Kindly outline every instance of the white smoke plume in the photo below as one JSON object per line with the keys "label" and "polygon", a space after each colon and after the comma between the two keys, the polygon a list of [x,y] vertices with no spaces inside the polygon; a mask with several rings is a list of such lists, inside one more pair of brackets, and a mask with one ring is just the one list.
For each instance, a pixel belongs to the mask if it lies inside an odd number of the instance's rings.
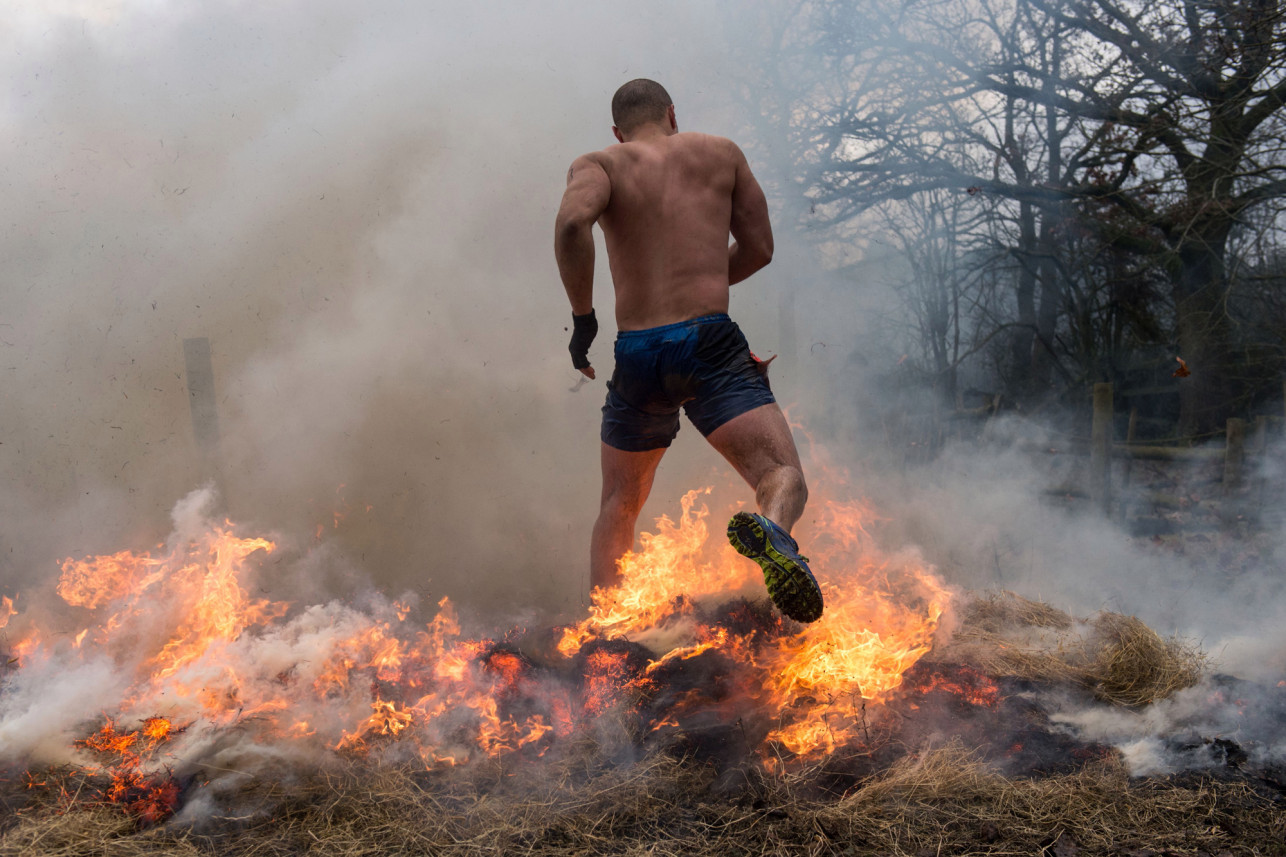
{"label": "white smoke plume", "polygon": [[[6,150],[3,302],[0,323],[6,406],[0,417],[0,509],[12,526],[1,536],[7,594],[48,576],[61,556],[107,552],[164,538],[168,507],[212,474],[194,439],[184,375],[183,340],[210,338],[221,441],[218,474],[229,511],[239,520],[297,535],[323,526],[379,585],[504,607],[536,604],[574,610],[585,598],[587,541],[597,496],[597,384],[574,395],[564,329],[570,313],[552,258],[552,222],[571,158],[612,142],[608,104],[614,88],[634,76],[656,76],[672,88],[684,127],[733,134],[719,21],[711,4],[361,4],[310,1],[261,4],[24,3],[0,30],[8,88],[0,104]],[[612,289],[603,264],[596,294],[606,324],[592,355],[600,365],[610,362]]]}
{"label": "white smoke plume", "polygon": [[[680,128],[739,136],[748,122],[742,70],[729,51],[761,38],[720,3],[347,3],[330,0],[178,4],[34,2],[11,4],[0,27],[5,209],[0,311],[0,516],[0,594],[20,597],[50,584],[60,559],[147,546],[167,537],[171,505],[214,475],[232,518],[300,545],[324,540],[257,582],[263,596],[326,605],[295,618],[280,645],[300,659],[309,622],[342,622],[347,608],[329,600],[375,589],[509,615],[531,607],[543,618],[575,614],[585,603],[587,542],[598,493],[597,423],[601,383],[571,393],[576,378],[565,350],[569,311],[551,257],[552,220],[571,158],[610,143],[608,102],[617,85],[640,75],[661,80],[676,100]],[[883,406],[868,378],[900,357],[876,350],[888,296],[878,265],[845,274],[794,234],[793,167],[750,150],[755,168],[775,193],[779,251],[771,268],[735,290],[732,309],[759,354],[786,352],[774,368],[787,412],[816,438],[816,456],[851,465],[858,484],[887,518],[881,533],[892,545],[917,544],[954,585],[1011,588],[1083,615],[1101,608],[1136,613],[1163,632],[1199,637],[1227,670],[1265,682],[1282,677],[1284,600],[1272,552],[1230,585],[1090,514],[1067,514],[1040,499],[1050,477],[1001,435],[987,453],[955,448],[929,466],[902,467],[870,427]],[[727,466],[686,426],[662,467],[644,519],[674,510],[681,492],[707,483],[719,488],[711,507],[749,498]],[[222,444],[215,462],[203,456],[192,434],[183,359],[184,339],[210,338]],[[121,681],[94,663],[66,687],[68,712]],[[596,294],[603,329],[590,357],[606,373],[612,336],[610,283],[601,257]],[[5,723],[23,723],[25,698],[16,686],[5,699]],[[71,721],[42,730],[58,737]]]}

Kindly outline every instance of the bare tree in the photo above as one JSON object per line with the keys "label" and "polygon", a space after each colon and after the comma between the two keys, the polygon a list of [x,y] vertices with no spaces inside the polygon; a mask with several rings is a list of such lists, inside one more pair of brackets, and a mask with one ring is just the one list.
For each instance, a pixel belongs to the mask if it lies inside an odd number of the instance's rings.
{"label": "bare tree", "polygon": [[1156,3],[1076,0],[909,0],[890,7],[870,0],[818,0],[797,7],[789,29],[802,51],[815,58],[815,66],[780,114],[791,128],[805,186],[815,206],[835,221],[854,217],[876,205],[944,189],[1007,200],[1014,206],[1010,247],[1022,269],[1015,287],[1014,358],[1030,348],[1031,362],[1020,384],[1044,388],[1057,359],[1056,339],[1074,281],[1065,259],[1069,217],[1112,218],[1112,228],[1099,231],[1120,253],[1143,254],[1166,275],[1178,349],[1193,370],[1180,389],[1181,430],[1192,435],[1216,430],[1239,402],[1236,339],[1229,311],[1228,238],[1252,209],[1286,195],[1283,112],[1286,101],[1286,44],[1280,0],[1162,0]]}
{"label": "bare tree", "polygon": [[899,286],[903,311],[911,329],[910,339],[919,346],[919,354],[906,354],[913,366],[920,371],[940,402],[951,408],[958,401],[958,369],[976,350],[972,320],[979,270],[985,266],[970,238],[976,231],[976,213],[969,212],[958,195],[933,190],[899,205],[882,207],[885,228],[896,242],[907,265],[905,280]]}

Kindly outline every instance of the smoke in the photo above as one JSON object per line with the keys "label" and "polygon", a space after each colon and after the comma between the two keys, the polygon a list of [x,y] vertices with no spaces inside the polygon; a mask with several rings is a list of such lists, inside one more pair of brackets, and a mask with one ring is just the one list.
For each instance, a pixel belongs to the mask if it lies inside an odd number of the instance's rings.
{"label": "smoke", "polygon": [[[31,4],[4,24],[4,189],[9,215],[1,241],[7,264],[0,318],[6,406],[0,418],[0,510],[11,524],[0,540],[7,562],[6,593],[49,577],[58,558],[142,546],[165,537],[169,506],[213,475],[235,519],[306,544],[321,525],[363,577],[393,591],[408,588],[499,608],[536,604],[565,612],[585,598],[588,535],[597,496],[597,421],[601,384],[577,392],[565,348],[569,310],[552,260],[552,222],[570,159],[611,142],[608,102],[617,85],[640,74],[663,79],[675,95],[683,127],[732,134],[720,25],[711,4],[539,4],[490,9],[486,5],[310,2],[260,4]],[[221,444],[213,462],[195,444],[187,400],[182,341],[197,336],[211,340]],[[612,318],[610,280],[600,264],[597,294],[601,317]],[[610,320],[591,354],[600,365],[610,361]]]}
{"label": "smoke", "polygon": [[[22,5],[0,26],[0,69],[10,84],[0,100],[7,219],[0,240],[6,267],[0,311],[0,451],[3,595],[48,582],[60,558],[146,546],[166,537],[172,504],[214,477],[230,516],[250,529],[281,535],[302,557],[258,585],[265,598],[304,594],[309,604],[374,588],[506,613],[574,614],[586,600],[588,539],[598,493],[597,423],[601,384],[570,392],[576,378],[565,351],[569,313],[551,256],[552,220],[571,158],[610,143],[608,99],[620,82],[643,75],[662,80],[677,102],[680,127],[740,137],[753,117],[743,57],[764,32],[731,21],[720,3],[355,4],[324,0],[160,6],[139,0],[111,6],[68,1]],[[1164,632],[1199,637],[1227,670],[1265,681],[1282,674],[1283,592],[1272,576],[1282,533],[1234,580],[1215,576],[1098,516],[1053,506],[1043,492],[1060,477],[1017,449],[1037,429],[997,429],[987,450],[963,443],[927,464],[906,463],[895,419],[901,406],[882,384],[902,355],[887,320],[896,304],[879,235],[817,245],[808,229],[795,233],[794,164],[766,140],[751,161],[773,194],[779,246],[773,266],[734,290],[732,310],[759,354],[781,353],[773,381],[809,452],[813,484],[852,472],[851,493],[867,493],[887,519],[879,533],[891,546],[917,545],[954,585],[1012,588],[1083,615],[1104,608],[1137,614]],[[727,466],[686,426],[662,467],[643,519],[674,510],[683,490],[714,484],[712,507],[750,498]],[[213,461],[198,448],[191,428],[182,341],[197,336],[211,340],[222,442]],[[590,355],[602,373],[610,361],[612,302],[605,260],[600,255],[596,298],[604,328]],[[112,676],[90,664],[83,681],[58,683],[84,698],[110,696]],[[330,603],[294,622],[340,622],[344,608]],[[294,624],[285,660],[301,659],[308,634]],[[815,519],[800,522],[805,546]]]}

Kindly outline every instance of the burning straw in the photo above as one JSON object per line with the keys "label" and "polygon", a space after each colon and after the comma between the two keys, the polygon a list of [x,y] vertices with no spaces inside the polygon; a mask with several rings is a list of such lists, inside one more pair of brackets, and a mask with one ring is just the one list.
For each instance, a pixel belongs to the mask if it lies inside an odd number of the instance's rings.
{"label": "burning straw", "polygon": [[827,614],[804,628],[735,595],[755,568],[719,538],[710,538],[699,490],[685,495],[677,522],[664,517],[622,563],[622,585],[596,592],[589,618],[558,635],[560,648],[542,664],[524,654],[521,632],[470,638],[446,598],[426,624],[415,621],[408,606],[375,598],[365,609],[339,603],[300,605],[252,598],[256,577],[278,549],[273,540],[241,533],[234,523],[212,517],[213,492],[203,488],[176,504],[174,534],[155,550],[65,559],[56,591],[63,620],[51,623],[41,611],[8,610],[10,671],[0,688],[0,762],[40,767],[67,763],[111,778],[86,797],[111,801],[145,823],[162,819],[182,804],[177,786],[208,766],[260,775],[286,763],[348,756],[419,761],[426,770],[481,764],[500,757],[539,758],[602,728],[605,716],[624,709],[620,729],[635,745],[697,734],[696,742],[738,735],[738,753],[776,764],[820,757],[868,736],[864,705],[892,697],[907,671],[930,650],[952,594],[916,554],[882,552],[863,529],[870,512],[862,502],[818,499],[815,518],[822,523],[809,548],[826,574]]}
{"label": "burning straw", "polygon": [[[918,687],[903,682],[934,648],[952,594],[914,554],[883,554],[863,529],[865,508],[859,503],[819,503],[820,533],[810,546],[827,570],[827,617],[803,629],[746,600],[725,601],[744,574],[744,561],[707,547],[706,512],[690,493],[678,521],[664,520],[624,566],[627,591],[598,592],[589,619],[556,635],[564,656],[539,666],[511,639],[469,639],[446,601],[430,621],[417,626],[403,604],[286,606],[250,599],[254,567],[274,546],[204,518],[196,495],[176,509],[176,534],[158,555],[125,553],[66,562],[58,593],[85,616],[84,631],[60,635],[9,609],[14,665],[0,690],[0,732],[13,765],[38,764],[1,788],[0,855],[238,855],[432,853],[655,854],[890,853],[976,849],[1032,853],[1064,841],[1096,854],[1146,840],[1182,849],[1223,847],[1232,828],[1244,842],[1265,843],[1282,814],[1241,786],[1202,782],[1194,788],[1129,781],[1111,750],[1091,747],[1098,762],[1071,775],[1009,781],[955,744],[931,751],[903,725],[932,708],[966,721],[970,710],[1005,715],[995,676],[1075,682],[1116,703],[1139,706],[1197,680],[1202,656],[1126,617],[1106,613],[1087,623],[1014,595],[967,604],[956,640],[931,659],[970,667],[921,671]],[[52,707],[42,695],[72,674],[99,681]],[[936,735],[944,723],[928,718],[924,735]],[[868,720],[868,702],[887,711]]]}

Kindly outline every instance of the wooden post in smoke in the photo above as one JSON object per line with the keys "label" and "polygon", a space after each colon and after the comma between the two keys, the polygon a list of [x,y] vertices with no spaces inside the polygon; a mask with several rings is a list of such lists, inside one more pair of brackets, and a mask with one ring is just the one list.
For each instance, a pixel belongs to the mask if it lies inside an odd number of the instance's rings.
{"label": "wooden post in smoke", "polygon": [[[1269,426],[1270,420],[1268,416],[1262,414],[1255,417],[1252,432],[1251,448],[1257,460],[1262,462],[1268,453],[1269,447]],[[1256,499],[1255,506],[1262,509],[1266,487],[1265,469],[1262,464],[1254,469],[1250,484],[1250,495]]]}
{"label": "wooden post in smoke", "polygon": [[1226,441],[1223,480],[1223,486],[1225,493],[1234,493],[1239,490],[1242,484],[1244,472],[1245,442],[1245,420],[1238,418],[1228,418],[1226,426]]}
{"label": "wooden post in smoke", "polygon": [[1091,436],[1090,495],[1096,505],[1105,513],[1110,509],[1111,495],[1110,474],[1112,447],[1113,387],[1111,383],[1096,383],[1093,388],[1093,410]]}
{"label": "wooden post in smoke", "polygon": [[185,370],[194,435],[201,453],[202,469],[220,484],[219,473],[218,447],[220,438],[210,340],[205,337],[183,339]]}
{"label": "wooden post in smoke", "polygon": [[[1138,415],[1138,406],[1132,406],[1130,411],[1125,442],[1127,449],[1134,444],[1136,436]],[[1130,482],[1133,458],[1127,455],[1124,462],[1122,482],[1124,487],[1128,489]]]}

